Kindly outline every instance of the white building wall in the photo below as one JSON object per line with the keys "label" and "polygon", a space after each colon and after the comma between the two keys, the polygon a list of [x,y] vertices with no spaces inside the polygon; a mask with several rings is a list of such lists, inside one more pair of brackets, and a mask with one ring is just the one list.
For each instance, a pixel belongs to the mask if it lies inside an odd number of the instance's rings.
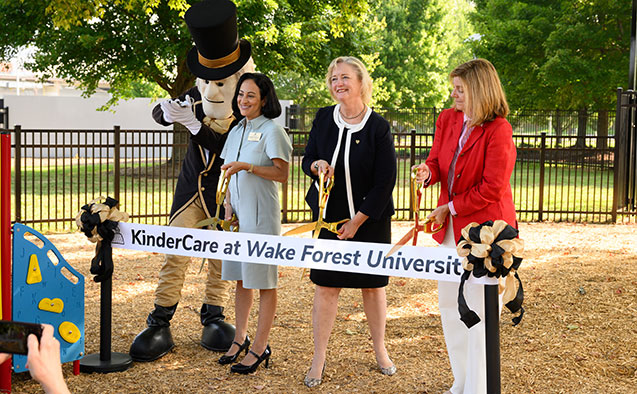
{"label": "white building wall", "polygon": [[[19,125],[24,129],[49,129],[86,130],[111,129],[118,124],[122,129],[141,130],[153,130],[172,129],[158,124],[152,119],[151,112],[157,101],[153,101],[149,98],[138,98],[122,101],[110,111],[100,111],[96,110],[108,102],[108,97],[92,97],[88,98],[59,96],[42,96],[6,95],[4,97],[5,106],[9,108],[9,124],[12,129],[14,125]],[[281,116],[275,120],[285,128],[285,108],[293,102],[282,99],[281,104],[283,110]]]}
{"label": "white building wall", "polygon": [[[109,111],[97,111],[109,98],[105,96],[95,96],[88,98],[60,96],[43,96],[7,95],[3,97],[5,106],[9,108],[9,125],[12,130],[16,125],[20,125],[23,131],[23,145],[44,143],[58,145],[71,143],[75,145],[100,144],[103,148],[86,149],[78,148],[52,148],[44,152],[26,150],[25,157],[46,157],[47,155],[61,157],[88,157],[97,156],[104,157],[104,151],[112,147],[113,143],[112,133],[100,132],[89,133],[61,132],[61,130],[111,130],[117,125],[123,130],[143,130],[166,131],[166,133],[135,133],[127,143],[151,143],[172,144],[172,126],[166,127],[156,123],[151,115],[152,109],[157,103],[149,98],[137,98],[120,102]],[[171,156],[171,150],[156,148],[144,150],[136,149],[136,157],[155,156]],[[285,128],[285,108],[293,103],[287,100],[281,100],[282,114],[275,121]],[[56,132],[40,133],[30,133],[29,130],[56,130]],[[131,152],[121,151],[122,156],[131,157]]]}

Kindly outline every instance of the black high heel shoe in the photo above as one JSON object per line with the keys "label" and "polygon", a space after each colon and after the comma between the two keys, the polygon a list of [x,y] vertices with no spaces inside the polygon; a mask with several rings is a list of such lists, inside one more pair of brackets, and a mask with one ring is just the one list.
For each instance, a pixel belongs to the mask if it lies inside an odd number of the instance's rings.
{"label": "black high heel shoe", "polygon": [[218,363],[222,365],[230,364],[235,362],[242,351],[245,350],[247,356],[249,345],[250,347],[250,341],[248,336],[247,335],[242,345],[235,341],[233,341],[233,343],[240,347],[239,348],[237,352],[235,354],[231,355],[224,355],[219,358]]}
{"label": "black high heel shoe", "polygon": [[258,359],[251,365],[246,365],[239,363],[231,366],[231,372],[243,374],[248,374],[254,372],[261,363],[265,361],[264,368],[268,368],[269,364],[269,360],[272,352],[269,345],[267,345],[265,350],[262,355],[258,355],[251,350],[248,352],[252,354]]}

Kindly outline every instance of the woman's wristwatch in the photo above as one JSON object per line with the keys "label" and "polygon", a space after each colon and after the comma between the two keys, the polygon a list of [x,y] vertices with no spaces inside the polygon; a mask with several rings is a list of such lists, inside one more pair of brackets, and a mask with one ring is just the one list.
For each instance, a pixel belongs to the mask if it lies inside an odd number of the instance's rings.
{"label": "woman's wristwatch", "polygon": [[318,172],[319,168],[318,161],[320,160],[317,160],[314,162],[314,166],[313,164],[314,169]]}

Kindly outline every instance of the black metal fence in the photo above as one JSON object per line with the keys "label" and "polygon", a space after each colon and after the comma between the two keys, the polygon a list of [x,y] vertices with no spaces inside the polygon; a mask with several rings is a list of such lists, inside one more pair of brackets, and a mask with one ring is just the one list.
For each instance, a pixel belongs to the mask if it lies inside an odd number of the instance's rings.
{"label": "black metal fence", "polygon": [[[17,126],[13,132],[14,220],[31,225],[42,231],[66,231],[74,228],[73,220],[82,205],[99,196],[111,196],[119,200],[121,209],[131,214],[132,220],[145,223],[166,224],[180,163],[178,152],[185,148],[186,135],[164,131],[120,130],[118,126],[111,130],[24,130]],[[545,111],[523,111],[509,116],[518,153],[516,168],[511,181],[520,221],[554,220],[561,221],[612,222],[620,218],[634,214],[634,210],[623,210],[615,199],[616,171],[615,114],[611,112]],[[388,120],[392,129],[397,155],[399,175],[394,194],[397,221],[411,219],[410,209],[409,174],[411,166],[425,160],[432,144],[438,109],[395,110],[379,108],[378,112]],[[292,107],[286,109],[287,121],[294,150],[288,182],[281,189],[282,220],[289,222],[310,220],[311,213],[303,200],[310,181],[301,171],[301,159],[316,109]],[[426,190],[421,210],[435,209],[439,189],[434,186]]]}
{"label": "black metal fence", "polygon": [[624,91],[619,87],[617,94],[617,105],[616,122],[618,126],[617,149],[616,174],[617,186],[615,190],[618,207],[628,211],[633,211],[637,210],[637,106],[637,92],[630,90]]}

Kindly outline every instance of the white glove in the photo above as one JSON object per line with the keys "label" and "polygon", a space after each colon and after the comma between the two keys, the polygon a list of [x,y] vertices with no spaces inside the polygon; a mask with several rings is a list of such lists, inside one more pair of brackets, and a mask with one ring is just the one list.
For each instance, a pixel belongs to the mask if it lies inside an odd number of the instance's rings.
{"label": "white glove", "polygon": [[186,127],[195,136],[201,128],[201,122],[196,119],[193,109],[192,104],[195,101],[188,95],[186,95],[185,100],[181,101],[177,99],[167,100],[160,103],[164,118],[169,123],[179,123]]}
{"label": "white glove", "polygon": [[174,119],[172,115],[172,108],[171,101],[173,100],[165,100],[161,102],[160,103],[160,107],[162,111],[163,115],[163,118],[166,123],[174,123]]}

